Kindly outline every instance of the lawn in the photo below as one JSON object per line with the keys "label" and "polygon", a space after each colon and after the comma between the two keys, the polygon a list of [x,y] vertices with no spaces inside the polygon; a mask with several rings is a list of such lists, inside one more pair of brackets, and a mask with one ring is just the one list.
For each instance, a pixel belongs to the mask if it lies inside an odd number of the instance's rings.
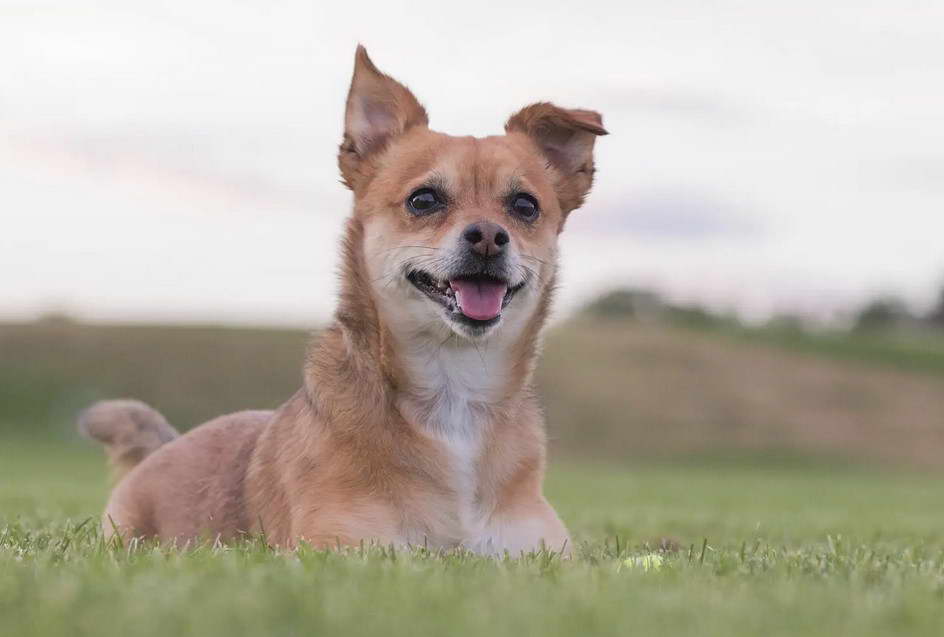
{"label": "lawn", "polygon": [[[339,553],[305,550],[280,555],[254,542],[182,552],[151,547],[105,546],[94,523],[106,492],[106,472],[98,450],[77,442],[40,442],[25,436],[0,438],[0,635],[198,635],[202,637],[248,635],[695,635],[940,635],[944,621],[944,512],[941,479],[933,474],[871,469],[850,464],[780,460],[743,462],[713,461],[622,465],[555,463],[547,491],[577,540],[577,556],[571,561],[547,554],[495,561],[459,554],[442,555],[377,548]],[[681,549],[667,554],[659,571],[631,564],[662,536],[673,537]]]}

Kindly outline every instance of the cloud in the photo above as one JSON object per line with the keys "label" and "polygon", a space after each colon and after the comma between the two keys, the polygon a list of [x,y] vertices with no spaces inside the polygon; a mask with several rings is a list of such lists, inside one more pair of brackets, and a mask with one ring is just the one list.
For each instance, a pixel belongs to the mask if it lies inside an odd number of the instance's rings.
{"label": "cloud", "polygon": [[668,239],[680,241],[694,241],[730,237],[756,237],[763,234],[764,229],[757,217],[735,205],[723,201],[717,197],[680,188],[666,188],[637,192],[626,196],[621,202],[603,207],[575,218],[572,227],[580,232],[595,234],[630,234],[641,238]]}
{"label": "cloud", "polygon": [[693,90],[645,87],[635,87],[608,91],[601,97],[607,102],[626,112],[638,114],[664,116],[720,126],[738,125],[748,122],[752,115],[740,107],[722,98]]}

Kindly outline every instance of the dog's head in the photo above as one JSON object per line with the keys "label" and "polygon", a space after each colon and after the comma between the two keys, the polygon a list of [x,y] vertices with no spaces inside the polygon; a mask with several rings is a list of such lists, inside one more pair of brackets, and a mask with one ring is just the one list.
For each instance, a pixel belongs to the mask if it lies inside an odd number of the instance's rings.
{"label": "dog's head", "polygon": [[605,134],[600,115],[592,111],[563,109],[547,103],[530,105],[508,119],[505,135],[481,138],[451,136],[429,130],[426,112],[410,91],[375,67],[362,47],[358,47],[345,116],[345,132],[338,159],[344,182],[355,194],[355,219],[363,228],[362,260],[367,271],[365,281],[385,323],[401,331],[478,339],[499,331],[514,332],[523,329],[548,295],[555,275],[558,237],[568,214],[581,204],[594,179],[593,149],[595,136]]}

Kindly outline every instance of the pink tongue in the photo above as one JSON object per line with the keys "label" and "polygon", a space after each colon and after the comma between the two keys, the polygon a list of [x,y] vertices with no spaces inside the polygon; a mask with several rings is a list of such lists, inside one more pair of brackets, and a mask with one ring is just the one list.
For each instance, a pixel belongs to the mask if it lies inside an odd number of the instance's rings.
{"label": "pink tongue", "polygon": [[454,280],[449,282],[456,294],[460,309],[466,317],[476,320],[491,320],[500,314],[504,297],[507,290],[507,285],[503,283],[480,281]]}

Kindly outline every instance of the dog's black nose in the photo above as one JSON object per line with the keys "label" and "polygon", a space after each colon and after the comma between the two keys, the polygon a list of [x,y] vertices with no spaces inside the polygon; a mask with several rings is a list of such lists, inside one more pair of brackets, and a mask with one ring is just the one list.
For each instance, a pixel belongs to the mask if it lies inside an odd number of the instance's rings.
{"label": "dog's black nose", "polygon": [[469,243],[472,250],[482,256],[487,257],[493,257],[502,254],[506,245],[510,242],[510,238],[506,230],[496,223],[484,221],[473,223],[466,227],[462,234],[463,239]]}

